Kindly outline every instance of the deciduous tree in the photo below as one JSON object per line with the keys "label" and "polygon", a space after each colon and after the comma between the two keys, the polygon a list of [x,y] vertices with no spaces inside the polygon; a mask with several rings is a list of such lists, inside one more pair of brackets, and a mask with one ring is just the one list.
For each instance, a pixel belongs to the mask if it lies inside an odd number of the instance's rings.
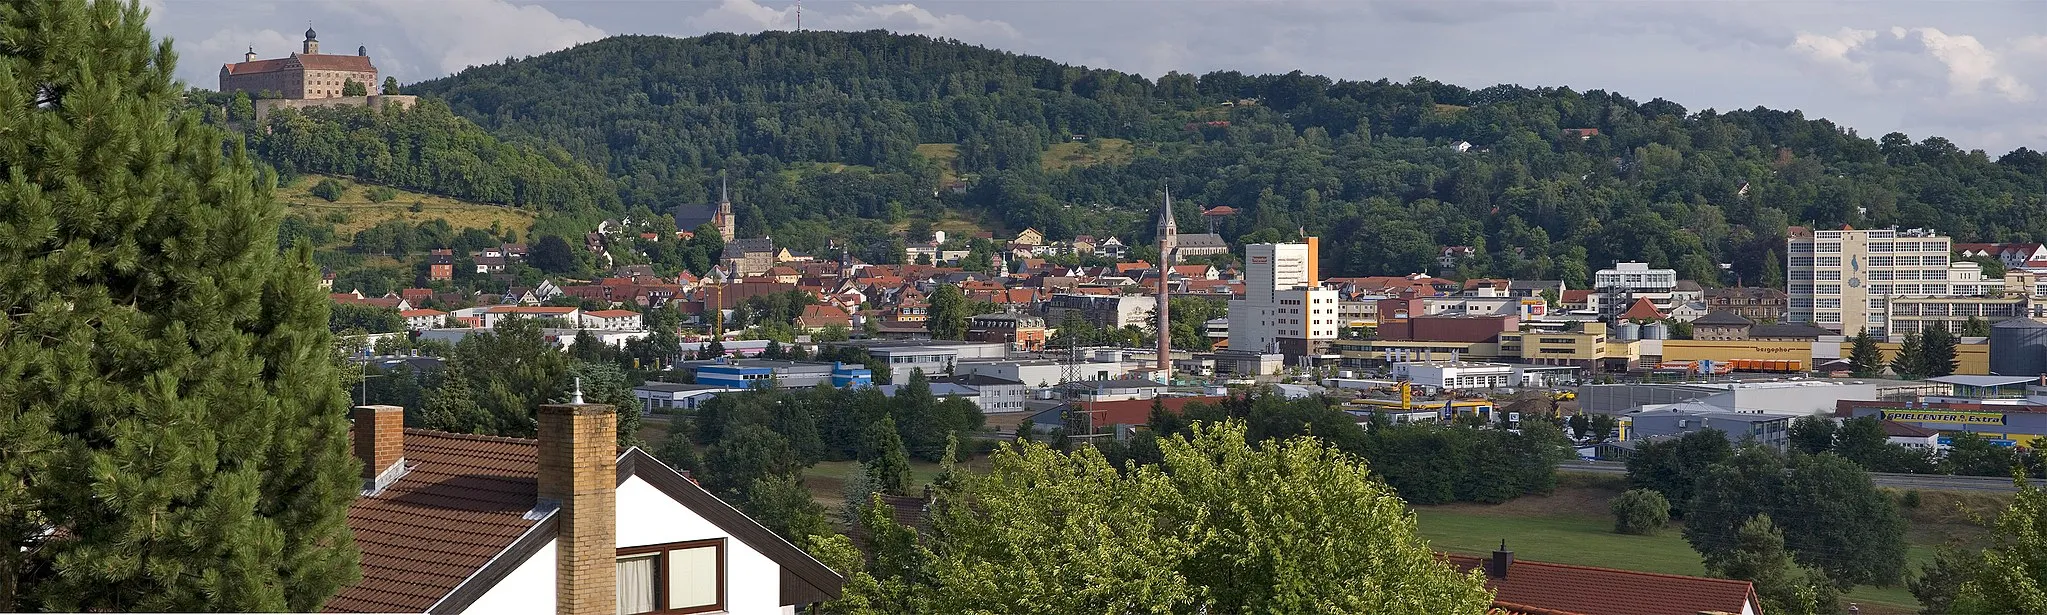
{"label": "deciduous tree", "polygon": [[958,287],[950,284],[940,284],[930,293],[926,324],[933,339],[946,340],[963,340],[967,331],[967,303],[966,298]]}
{"label": "deciduous tree", "polygon": [[1788,463],[1780,455],[1760,446],[1749,446],[1724,463],[1714,465],[1699,480],[1685,519],[1684,536],[1711,566],[1733,555],[1743,523],[1760,514],[1783,520],[1786,543],[1799,563],[1826,571],[1829,577],[1845,585],[1892,585],[1902,580],[1905,561],[1904,521],[1893,501],[1874,487],[1867,472],[1846,459],[1830,453],[1792,456]]}
{"label": "deciduous tree", "polygon": [[921,552],[928,562],[920,573],[873,573],[879,587],[868,591],[884,600],[929,606],[924,612],[1020,613],[1484,613],[1492,601],[1478,573],[1456,574],[1420,539],[1405,505],[1353,458],[1309,437],[1251,445],[1240,423],[1197,427],[1191,438],[1162,437],[1163,464],[1118,470],[1091,448],[1062,454],[1035,443],[1007,445],[990,458],[987,473],[959,473],[943,484],[933,508],[933,533]]}
{"label": "deciduous tree", "polygon": [[2036,486],[2025,485],[1997,520],[1992,532],[1991,546],[1973,563],[1957,566],[1956,574],[1963,579],[1953,596],[1950,613],[1976,615],[2019,613],[2047,613],[2047,534],[2041,530],[2047,527],[2047,492]]}
{"label": "deciduous tree", "polygon": [[1767,515],[1757,515],[1742,524],[1738,531],[1734,547],[1722,556],[1708,561],[1708,572],[1727,578],[1752,581],[1766,613],[1837,613],[1840,593],[1823,571],[1807,568],[1802,571],[1785,548],[1785,537]]}
{"label": "deciduous tree", "polygon": [[1642,444],[1627,462],[1627,475],[1630,488],[1650,489],[1662,493],[1671,504],[1673,516],[1682,517],[1686,515],[1694,493],[1694,487],[1710,467],[1731,457],[1734,451],[1722,431],[1706,429],[1687,434],[1675,440],[1666,440]]}
{"label": "deciduous tree", "polygon": [[1615,518],[1615,532],[1626,534],[1651,535],[1660,531],[1669,521],[1670,505],[1661,493],[1648,489],[1631,489],[1612,499],[1608,507]]}

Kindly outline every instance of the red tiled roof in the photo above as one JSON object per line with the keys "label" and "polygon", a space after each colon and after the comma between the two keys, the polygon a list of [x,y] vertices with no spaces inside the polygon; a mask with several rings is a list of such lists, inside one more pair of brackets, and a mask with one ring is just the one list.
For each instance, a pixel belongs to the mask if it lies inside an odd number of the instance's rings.
{"label": "red tiled roof", "polygon": [[1648,298],[1642,298],[1621,315],[1625,319],[1661,320],[1663,316]]}
{"label": "red tiled roof", "polygon": [[407,428],[403,455],[411,471],[376,496],[355,499],[348,508],[347,523],[361,552],[363,578],[327,601],[324,612],[424,612],[537,523],[523,517],[536,506],[537,444],[532,440],[455,434]]}
{"label": "red tiled roof", "polygon": [[1567,289],[1562,292],[1560,296],[1560,303],[1577,304],[1583,304],[1589,301],[1589,297],[1594,291],[1589,289],[1585,290],[1573,290]]}
{"label": "red tiled roof", "polygon": [[[1523,613],[1564,612],[1591,615],[1693,615],[1709,611],[1738,613],[1757,601],[1751,582],[1744,581],[1641,572],[1543,562],[1516,560],[1509,567],[1505,578],[1487,578],[1487,586],[1495,591],[1496,607]],[[1483,558],[1452,554],[1445,557],[1462,572],[1480,567],[1487,561]]]}
{"label": "red tiled roof", "polygon": [[445,312],[429,309],[415,309],[411,310],[405,310],[398,313],[403,318],[409,318],[429,316],[446,316]]}
{"label": "red tiled roof", "polygon": [[597,311],[585,312],[584,315],[592,317],[609,319],[630,317],[639,315],[638,312],[627,310],[601,310]]}
{"label": "red tiled roof", "polygon": [[834,306],[824,305],[806,305],[804,310],[795,321],[795,325],[806,328],[815,328],[831,326],[850,326],[852,317],[842,309]]}
{"label": "red tiled roof", "polygon": [[288,70],[298,68],[314,70],[372,72],[376,70],[367,56],[325,54],[296,54],[292,57],[259,60],[224,65],[230,75],[243,75]]}
{"label": "red tiled roof", "polygon": [[[1091,423],[1094,428],[1099,429],[1115,425],[1135,425],[1148,423],[1154,399],[1098,402],[1081,402],[1077,405],[1082,411],[1091,415]],[[1180,414],[1189,403],[1218,403],[1228,398],[1217,396],[1204,397],[1165,397],[1158,400],[1169,413]]]}

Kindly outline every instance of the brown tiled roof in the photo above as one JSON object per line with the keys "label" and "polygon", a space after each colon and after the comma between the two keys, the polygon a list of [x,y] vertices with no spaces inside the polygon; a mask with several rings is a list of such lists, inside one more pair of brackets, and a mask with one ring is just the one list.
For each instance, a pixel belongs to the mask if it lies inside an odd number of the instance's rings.
{"label": "brown tiled roof", "polygon": [[[1543,562],[1515,560],[1503,578],[1487,578],[1487,587],[1495,592],[1495,606],[1512,612],[1537,614],[1562,612],[1589,615],[1696,615],[1702,612],[1740,613],[1757,598],[1749,581],[1651,573]],[[1445,558],[1462,572],[1482,567],[1486,559],[1454,554]]]}
{"label": "brown tiled roof", "polygon": [[292,57],[259,60],[224,65],[226,70],[230,75],[243,75],[288,70],[298,68],[318,70],[371,72],[376,70],[367,56],[326,54],[296,54]]}
{"label": "brown tiled roof", "polygon": [[348,508],[347,521],[361,554],[363,578],[328,601],[323,610],[330,612],[424,612],[538,523],[524,517],[534,508],[536,497],[537,447],[533,440],[455,434],[407,428],[403,454],[410,471],[378,495],[356,499]]}
{"label": "brown tiled roof", "polygon": [[1887,420],[1883,420],[1880,424],[1887,437],[1923,438],[1938,434],[1938,431],[1920,426]]}

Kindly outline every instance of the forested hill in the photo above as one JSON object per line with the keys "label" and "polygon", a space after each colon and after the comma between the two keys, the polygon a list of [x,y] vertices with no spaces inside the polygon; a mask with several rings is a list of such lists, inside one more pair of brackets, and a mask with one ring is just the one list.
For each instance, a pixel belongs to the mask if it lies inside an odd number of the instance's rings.
{"label": "forested hill", "polygon": [[310,172],[352,176],[363,181],[480,202],[516,206],[551,215],[590,217],[623,211],[615,186],[608,177],[557,148],[524,146],[505,143],[464,119],[451,114],[445,104],[428,98],[409,110],[378,111],[363,107],[322,107],[274,112],[262,125],[253,125],[246,135],[252,151],[287,175]]}
{"label": "forested hill", "polygon": [[[1196,208],[1229,205],[1241,210],[1219,228],[1232,239],[1278,239],[1300,226],[1325,238],[1325,270],[1350,276],[1432,270],[1440,245],[1479,247],[1464,274],[1584,280],[1588,270],[1618,259],[1646,260],[1711,284],[1717,263],[1730,261],[1751,282],[1768,279],[1787,224],[1933,227],[1964,240],[2047,240],[2047,158],[2026,149],[1995,157],[1961,150],[1944,139],[1864,138],[1828,122],[1770,109],[1691,112],[1670,100],[1640,102],[1609,92],[1501,85],[1476,90],[1430,81],[1341,82],[1313,75],[1169,74],[1153,80],[923,37],[878,33],[807,32],[675,38],[620,36],[533,58],[477,68],[407,89],[436,97],[503,138],[560,147],[611,172],[627,204],[661,208],[707,198],[721,170],[734,178],[745,234],[768,232],[806,248],[833,236],[879,234],[883,223],[957,210],[1016,227],[1036,226],[1055,238],[1084,233],[1150,240],[1143,212],[1170,183],[1183,227],[1201,227]],[[1099,155],[1104,137],[1134,141],[1121,155]],[[962,195],[937,188],[956,178],[970,186]],[[1078,134],[1094,141],[1076,154]],[[1053,165],[1048,147],[1070,163]]]}

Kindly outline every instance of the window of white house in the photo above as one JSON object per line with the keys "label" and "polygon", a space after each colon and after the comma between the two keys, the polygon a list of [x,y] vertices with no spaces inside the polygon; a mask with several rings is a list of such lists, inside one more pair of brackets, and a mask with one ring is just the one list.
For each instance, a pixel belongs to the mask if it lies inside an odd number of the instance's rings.
{"label": "window of white house", "polygon": [[619,615],[632,615],[646,613],[685,614],[719,611],[723,609],[725,596],[724,538],[619,549],[617,559],[617,598]]}

